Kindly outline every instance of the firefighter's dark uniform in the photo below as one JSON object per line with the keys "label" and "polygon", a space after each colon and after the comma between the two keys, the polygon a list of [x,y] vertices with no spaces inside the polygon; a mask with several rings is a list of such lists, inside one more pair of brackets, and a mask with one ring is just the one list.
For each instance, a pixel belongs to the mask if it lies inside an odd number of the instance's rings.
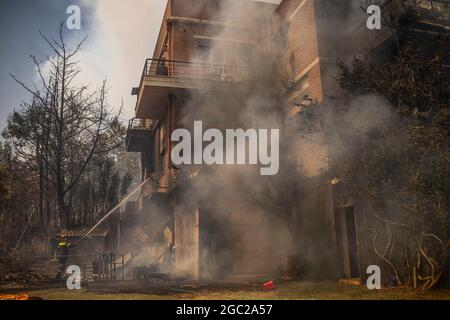
{"label": "firefighter's dark uniform", "polygon": [[68,242],[64,241],[60,241],[58,244],[57,252],[58,262],[59,262],[58,269],[57,278],[60,279],[64,277],[65,271],[67,267],[66,265],[70,247],[72,245]]}

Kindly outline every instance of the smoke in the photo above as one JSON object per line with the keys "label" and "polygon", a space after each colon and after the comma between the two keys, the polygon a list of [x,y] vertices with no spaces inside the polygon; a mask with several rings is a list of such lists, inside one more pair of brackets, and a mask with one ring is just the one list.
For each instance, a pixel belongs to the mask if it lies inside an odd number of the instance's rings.
{"label": "smoke", "polygon": [[[123,100],[122,118],[127,121],[135,116],[134,111],[136,100],[130,93],[132,88],[138,86],[145,60],[152,57],[159,30],[162,22],[162,17],[168,0],[135,0],[131,2],[116,0],[101,1],[83,0],[84,7],[94,12],[90,17],[89,29],[86,33],[90,36],[80,55],[80,60],[82,64],[83,72],[80,76],[79,84],[97,86],[106,78],[111,89],[108,97],[111,104],[117,109]],[[280,2],[274,0],[266,2]]]}
{"label": "smoke", "polygon": [[[298,270],[293,271],[306,278],[326,278],[333,275],[339,276],[338,268],[332,263],[336,258],[330,240],[321,202],[323,186],[330,180],[322,176],[327,171],[329,154],[338,155],[348,151],[351,140],[340,140],[342,128],[335,128],[339,123],[352,133],[349,137],[365,141],[372,130],[392,124],[392,115],[388,103],[375,95],[359,97],[350,102],[344,115],[327,110],[319,115],[322,126],[306,133],[303,129],[305,122],[301,114],[289,119],[285,114],[286,106],[283,97],[286,91],[279,66],[280,57],[266,45],[268,21],[275,19],[272,11],[261,8],[257,9],[249,2],[224,1],[214,19],[226,22],[225,27],[211,36],[210,48],[220,48],[226,55],[231,52],[232,62],[242,66],[239,85],[232,94],[212,91],[206,87],[190,95],[183,104],[180,125],[192,130],[193,120],[202,120],[205,127],[224,129],[229,128],[281,128],[281,155],[280,173],[274,177],[260,177],[255,167],[222,166],[203,168],[181,168],[189,172],[184,175],[192,178],[185,183],[190,187],[183,195],[182,201],[192,207],[199,207],[201,213],[209,215],[227,231],[226,237],[207,230],[211,225],[204,226],[209,236],[223,239],[219,246],[203,250],[209,264],[209,277],[214,278],[227,276],[221,270],[244,272],[262,272],[275,273],[289,268],[289,261],[293,262]],[[349,3],[341,14],[318,18],[323,22],[319,31],[330,35],[326,50],[337,59],[349,58],[348,52],[343,46],[344,40],[361,22],[358,8]],[[259,31],[248,34],[241,29],[233,27],[237,22],[247,22]],[[253,268],[239,269],[240,258],[247,263],[254,262]],[[249,45],[239,45],[226,39],[249,41]],[[205,56],[195,56],[192,61],[205,60]],[[351,150],[356,158],[358,150]],[[235,270],[230,269],[231,264],[235,266]],[[192,177],[194,171],[200,173]],[[338,72],[337,63],[334,72]],[[223,252],[224,247],[230,251]],[[235,252],[231,258],[230,252]]]}
{"label": "smoke", "polygon": [[[208,225],[202,237],[215,239],[210,248],[204,247],[201,253],[200,261],[209,261],[209,267],[202,272],[204,277],[215,278],[226,275],[233,270],[229,270],[231,257],[241,268],[241,272],[245,267],[250,274],[261,264],[268,266],[270,270],[276,270],[278,263],[274,256],[281,256],[286,254],[274,254],[270,244],[276,249],[289,247],[284,238],[286,233],[283,223],[274,221],[269,229],[261,210],[249,200],[248,191],[241,194],[236,188],[241,182],[246,184],[254,178],[255,168],[242,168],[234,167],[225,169],[213,167],[207,175],[199,175],[199,179],[193,179],[192,187],[185,198],[183,210],[193,212],[200,204],[203,210],[202,217],[208,217]],[[98,1],[84,0],[84,5],[93,11],[88,40],[79,55],[83,72],[78,80],[79,84],[95,86],[101,82],[106,75],[110,88],[108,101],[117,107],[123,99],[124,105],[122,117],[126,119],[133,117],[135,100],[130,95],[131,88],[137,85],[145,59],[152,56],[153,50],[152,44],[156,43],[162,15],[166,5],[166,0],[137,0],[127,4],[120,0]],[[267,85],[261,84],[262,80],[272,82],[267,76],[275,64],[272,60],[272,66],[265,71],[265,75],[246,74],[245,84],[253,82],[252,78],[259,77],[254,83],[257,88],[257,92],[250,86],[241,87],[242,93],[233,98],[227,94],[211,94],[204,90],[192,94],[183,118],[183,122],[187,128],[196,120],[203,120],[209,127],[220,128],[280,128],[275,116],[266,117],[262,114],[270,115],[275,101],[274,92],[264,92]],[[167,208],[144,206],[142,215],[136,216],[137,221],[122,226],[121,252],[133,252],[135,267],[152,265],[158,262],[161,254],[166,250],[168,245],[164,235],[159,228],[168,212]],[[239,24],[244,21],[253,26],[270,16],[269,12],[263,14],[248,2],[237,1],[232,4],[219,0],[220,8],[215,13],[214,20],[220,20],[230,24]],[[261,53],[238,49],[228,42],[224,50],[235,50],[236,55],[248,69],[260,69],[269,61],[266,56],[252,62],[252,57],[259,57]],[[225,28],[212,36],[219,38],[230,39],[240,37],[241,29]],[[178,269],[190,268],[195,257],[188,258],[183,261],[177,261]],[[202,5],[197,5],[197,13],[209,9]],[[280,234],[280,239],[277,246],[272,238]],[[232,257],[231,244],[234,252],[239,252],[239,258]],[[216,236],[226,224],[228,226],[220,237]],[[208,201],[217,201],[216,205],[208,208]],[[266,250],[262,250],[259,243],[267,243]],[[261,220],[259,224],[252,223],[257,219]],[[251,39],[254,44],[258,39]],[[236,205],[230,206],[230,202]]]}
{"label": "smoke", "polygon": [[80,54],[80,60],[82,64],[83,72],[80,76],[80,83],[96,86],[106,78],[111,89],[109,93],[109,102],[117,108],[123,100],[123,119],[127,120],[134,117],[134,108],[136,101],[130,94],[132,88],[138,86],[145,60],[152,56],[163,14],[166,4],[166,0],[135,0],[131,2],[116,0],[100,1],[84,0],[84,5],[93,12],[89,29],[87,33],[89,37],[87,42]]}
{"label": "smoke", "polygon": [[[186,167],[181,168],[187,178],[183,183],[187,186],[180,202],[200,210],[200,237],[201,253],[200,261],[204,266],[201,270],[201,276],[212,279],[225,278],[234,274],[277,274],[280,268],[285,266],[288,257],[296,248],[292,233],[283,213],[277,212],[286,209],[276,203],[279,199],[271,199],[264,196],[263,186],[285,185],[282,180],[288,173],[285,167],[280,176],[270,179],[261,178],[257,166],[230,166]],[[211,49],[207,57],[199,55],[192,58],[193,62],[209,59],[209,55],[214,55],[216,50],[220,50],[219,55],[225,57],[223,63],[238,64],[240,68],[239,81],[231,92],[210,91],[206,86],[186,97],[181,110],[180,125],[191,130],[195,120],[203,121],[204,131],[208,128],[229,129],[286,129],[283,116],[278,61],[267,49],[264,43],[267,38],[267,22],[273,18],[273,9],[262,5],[255,7],[255,3],[239,1],[221,1],[218,9],[211,19],[224,22],[224,27],[207,35],[210,39],[208,43]],[[289,136],[290,132],[282,132],[283,137]],[[198,7],[199,12],[208,8]],[[185,264],[190,265],[188,256]],[[191,174],[198,171],[196,175]]]}
{"label": "smoke", "polygon": [[[224,27],[210,29],[207,36],[211,50],[220,49],[225,62],[241,65],[239,80],[232,91],[212,91],[208,86],[176,97],[179,110],[179,126],[192,130],[194,121],[202,121],[204,128],[233,129],[281,129],[280,173],[273,177],[261,177],[257,166],[185,166],[177,171],[177,184],[180,191],[175,200],[176,243],[178,275],[184,271],[188,274],[199,262],[201,277],[212,279],[222,279],[234,274],[277,274],[294,264],[297,269],[292,273],[308,278],[326,278],[339,272],[332,262],[335,257],[323,214],[322,191],[324,185],[330,177],[323,176],[328,167],[328,156],[343,154],[352,143],[338,134],[332,135],[341,131],[336,125],[346,126],[353,137],[366,140],[371,130],[390,123],[391,116],[388,104],[377,96],[364,96],[351,101],[344,116],[330,109],[318,114],[319,120],[323,125],[305,133],[307,119],[303,119],[301,114],[290,118],[286,116],[286,110],[293,107],[285,103],[284,97],[287,90],[280,68],[280,56],[268,47],[268,21],[277,22],[272,9],[261,6],[255,9],[255,4],[249,1],[214,1],[219,7],[207,6],[195,2],[197,13],[209,12],[211,19],[224,22]],[[341,41],[355,25],[353,18],[342,24],[349,15],[342,15],[340,22],[336,17],[323,24],[320,32],[334,34],[326,49],[338,56],[345,57]],[[139,263],[144,266],[155,258],[154,246],[143,247]],[[199,228],[198,244],[191,237],[196,224]],[[192,58],[193,62],[208,58],[202,53]],[[330,30],[343,30],[338,35]],[[351,150],[355,157],[358,150]],[[201,247],[197,252],[196,245]]]}

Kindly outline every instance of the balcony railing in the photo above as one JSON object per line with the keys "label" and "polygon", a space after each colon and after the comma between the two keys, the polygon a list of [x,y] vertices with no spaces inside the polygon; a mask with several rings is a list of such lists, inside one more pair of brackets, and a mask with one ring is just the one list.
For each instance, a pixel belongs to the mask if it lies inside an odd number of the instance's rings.
{"label": "balcony railing", "polygon": [[129,121],[127,133],[125,142],[127,151],[132,152],[142,152],[146,150],[151,142],[151,132],[153,124],[152,120],[146,119],[142,119],[134,118]]}
{"label": "balcony railing", "polygon": [[150,131],[152,127],[153,123],[153,121],[149,119],[144,119],[134,118],[130,120],[129,121],[128,128],[128,132],[130,132],[132,130],[146,130]]}
{"label": "balcony railing", "polygon": [[225,64],[201,62],[191,62],[155,59],[147,59],[144,67],[143,76],[149,76],[168,77],[192,79],[203,80],[237,81],[241,79],[241,69],[238,65],[232,64]]}

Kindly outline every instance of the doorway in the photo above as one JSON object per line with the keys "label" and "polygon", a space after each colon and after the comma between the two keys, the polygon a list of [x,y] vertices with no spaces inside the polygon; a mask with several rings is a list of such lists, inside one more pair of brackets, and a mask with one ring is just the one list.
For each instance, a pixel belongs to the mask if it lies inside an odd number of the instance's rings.
{"label": "doorway", "polygon": [[348,207],[343,207],[338,210],[340,224],[339,228],[341,232],[338,232],[339,237],[338,237],[340,245],[342,268],[343,273],[346,278],[359,278],[360,276],[359,266],[358,249],[356,228],[355,211],[353,206],[346,206]]}
{"label": "doorway", "polygon": [[199,264],[200,274],[200,279],[204,280],[221,279],[227,278],[233,270],[233,254],[232,250],[233,240],[232,229],[228,221],[224,218],[223,213],[221,214],[217,212],[219,210],[207,209],[201,209],[200,217],[199,238],[200,266]]}

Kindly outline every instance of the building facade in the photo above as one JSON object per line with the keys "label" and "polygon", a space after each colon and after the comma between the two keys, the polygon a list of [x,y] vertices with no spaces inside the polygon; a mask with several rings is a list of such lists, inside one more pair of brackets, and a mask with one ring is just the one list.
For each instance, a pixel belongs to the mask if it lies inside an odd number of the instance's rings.
{"label": "building facade", "polygon": [[[174,272],[177,277],[200,278],[226,277],[232,275],[250,275],[268,271],[268,265],[259,263],[257,257],[264,249],[264,228],[266,224],[258,213],[252,214],[252,208],[241,208],[230,203],[226,210],[214,204],[186,199],[187,190],[201,168],[197,166],[185,171],[171,163],[170,155],[174,145],[170,138],[174,129],[190,126],[186,119],[198,109],[221,100],[209,97],[231,96],[238,91],[245,70],[240,70],[239,53],[251,46],[262,36],[258,27],[263,19],[272,15],[275,6],[256,2],[249,4],[257,19],[226,15],[223,6],[234,5],[233,1],[169,0],[167,6],[153,57],[146,61],[140,85],[132,91],[137,95],[136,118],[130,121],[127,139],[128,151],[141,153],[143,181],[148,180],[139,203],[141,215],[149,215],[151,211],[160,211],[163,218],[154,222],[171,231],[172,239],[166,248],[173,257]],[[227,219],[215,220],[216,215],[228,215]],[[252,229],[252,237],[245,236]],[[155,198],[159,204],[155,209]]]}
{"label": "building facade", "polygon": [[[165,245],[154,253],[157,262],[166,258],[173,261],[175,276],[194,278],[223,277],[231,275],[253,275],[276,271],[266,256],[271,249],[270,221],[253,208],[230,204],[225,210],[212,203],[190,201],[196,196],[188,193],[189,186],[202,169],[194,166],[186,172],[171,163],[170,155],[174,145],[169,137],[176,128],[189,128],[189,118],[205,105],[218,102],[223,97],[232,96],[241,89],[245,73],[239,60],[244,52],[257,45],[265,44],[267,50],[275,52],[284,82],[293,89],[285,91],[284,108],[286,116],[292,116],[313,101],[322,102],[342,95],[336,77],[338,73],[337,63],[361,54],[379,58],[392,56],[392,45],[412,32],[399,32],[393,27],[369,32],[365,25],[367,16],[351,1],[309,0],[284,0],[278,5],[249,2],[250,9],[254,14],[243,17],[225,6],[233,6],[233,1],[203,0],[168,0],[154,54],[145,63],[140,85],[132,91],[137,97],[136,118],[130,120],[127,138],[127,151],[140,153],[142,162],[142,181],[148,181],[138,201],[139,216],[154,216],[149,223],[156,226],[155,231],[166,230]],[[344,186],[330,183],[324,187],[321,198],[323,219],[328,228],[325,237],[330,237],[335,257],[329,263],[337,266],[335,274],[329,274],[330,278],[364,278],[365,266],[381,263],[378,258],[368,254],[371,240],[367,235],[364,204],[355,202],[346,192]],[[436,23],[426,19],[419,26],[415,24],[411,27],[416,33],[429,35]],[[213,218],[220,211],[226,211],[230,219],[218,221]],[[216,191],[226,194],[226,189]]]}

